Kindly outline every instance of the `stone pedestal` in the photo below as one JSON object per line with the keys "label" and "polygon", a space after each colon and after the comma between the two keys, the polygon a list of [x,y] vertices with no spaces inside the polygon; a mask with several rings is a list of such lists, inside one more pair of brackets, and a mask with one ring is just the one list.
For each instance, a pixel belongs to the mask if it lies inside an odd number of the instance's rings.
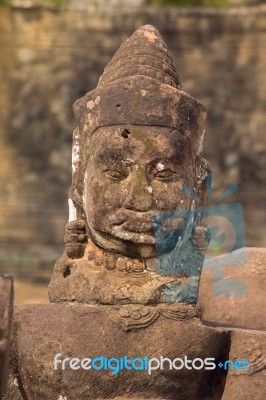
{"label": "stone pedestal", "polygon": [[225,377],[225,372],[221,370],[190,369],[169,370],[167,361],[165,361],[165,368],[152,371],[150,376],[146,370],[122,370],[115,374],[110,370],[72,370],[67,362],[63,371],[62,364],[58,363],[58,369],[54,370],[54,359],[57,354],[62,354],[58,358],[62,360],[67,357],[83,359],[103,356],[109,358],[114,357],[119,359],[125,356],[129,359],[149,357],[166,357],[171,359],[187,357],[189,359],[213,357],[222,361],[228,357],[229,345],[229,334],[202,325],[195,307],[191,305],[167,305],[147,306],[129,305],[117,306],[54,304],[52,305],[28,305],[16,307],[13,339],[12,356],[18,368],[14,375],[20,385],[20,390],[24,395],[23,399],[42,400],[59,399],[60,395],[68,400],[111,399],[169,399],[178,400],[221,399]]}

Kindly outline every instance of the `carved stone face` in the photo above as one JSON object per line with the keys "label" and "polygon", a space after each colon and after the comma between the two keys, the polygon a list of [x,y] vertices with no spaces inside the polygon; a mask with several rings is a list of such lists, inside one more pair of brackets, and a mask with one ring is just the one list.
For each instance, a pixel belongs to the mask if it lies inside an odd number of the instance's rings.
{"label": "carved stone face", "polygon": [[189,139],[177,131],[170,128],[154,126],[140,126],[128,125],[126,126],[111,126],[99,128],[89,139],[87,157],[87,163],[84,181],[84,208],[89,231],[92,239],[97,244],[109,250],[118,251],[123,254],[135,257],[151,258],[156,255],[154,231],[152,220],[154,213],[184,209],[189,209],[192,200],[182,192],[184,187],[193,188],[195,174]]}

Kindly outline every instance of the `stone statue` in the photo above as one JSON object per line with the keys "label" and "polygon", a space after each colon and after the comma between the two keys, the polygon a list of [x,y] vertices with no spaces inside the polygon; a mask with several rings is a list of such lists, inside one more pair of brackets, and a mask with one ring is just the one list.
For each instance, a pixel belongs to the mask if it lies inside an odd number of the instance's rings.
{"label": "stone statue", "polygon": [[[78,126],[73,135],[73,180],[69,195],[70,217],[66,229],[64,254],[56,263],[49,288],[50,305],[29,305],[16,308],[13,331],[11,381],[15,379],[23,399],[137,399],[222,400],[263,398],[262,376],[265,365],[265,339],[263,333],[203,325],[200,318],[200,309],[197,304],[199,281],[208,242],[208,232],[203,221],[206,216],[209,168],[202,155],[206,113],[203,105],[183,91],[172,59],[159,33],[154,27],[147,25],[137,30],[120,48],[107,66],[96,88],[73,105]],[[250,369],[228,371],[216,365],[241,358],[243,354],[241,345],[246,343],[251,355]],[[164,356],[164,368],[153,368],[149,375],[144,365],[148,358],[160,359]],[[119,371],[112,372],[102,357],[120,359]],[[95,368],[81,368],[78,361],[87,358],[99,358]],[[134,368],[125,368],[125,356],[129,359],[139,358]],[[215,368],[203,368],[202,360],[215,359]],[[192,360],[188,368],[182,368],[183,360]],[[168,362],[174,359],[178,365],[173,369]],[[200,201],[201,207],[195,207],[195,197]],[[62,359],[68,359],[63,366]]]}
{"label": "stone statue", "polygon": [[[205,228],[197,225],[202,216],[193,216],[193,199],[185,194],[184,188],[193,188],[195,195],[202,200],[203,210],[206,205],[205,180],[208,168],[207,162],[201,157],[206,111],[200,103],[181,90],[178,76],[172,59],[158,31],[148,26],[140,29],[122,45],[106,68],[97,88],[75,103],[74,109],[78,124],[73,141],[73,182],[70,192],[71,219],[67,227],[66,252],[56,267],[50,287],[50,298],[52,302],[64,301],[97,302],[108,304],[124,302],[145,304],[163,302],[165,284],[178,285],[187,280],[191,289],[176,290],[177,301],[191,301],[192,296],[197,301],[198,280],[204,253],[203,249],[197,253],[199,259],[192,270],[192,264],[184,260],[184,267],[175,264],[171,278],[158,273],[158,252],[165,254],[177,247],[177,227],[163,231],[163,227],[173,216],[173,211],[182,210],[182,215],[175,219],[182,232],[178,254],[174,254],[176,264],[181,258],[181,253],[189,253],[188,240],[204,239]],[[189,217],[192,221],[190,226],[186,222],[186,230],[182,225]],[[167,248],[160,249],[161,244]]]}

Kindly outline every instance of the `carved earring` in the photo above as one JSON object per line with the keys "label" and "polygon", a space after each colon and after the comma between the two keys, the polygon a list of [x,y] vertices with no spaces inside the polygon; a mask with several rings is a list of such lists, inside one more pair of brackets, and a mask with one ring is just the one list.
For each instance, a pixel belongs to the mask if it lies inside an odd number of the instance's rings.
{"label": "carved earring", "polygon": [[67,256],[72,259],[77,259],[83,257],[84,253],[88,240],[88,235],[87,237],[85,222],[82,220],[75,220],[67,223],[66,226],[66,233],[64,237],[65,248]]}

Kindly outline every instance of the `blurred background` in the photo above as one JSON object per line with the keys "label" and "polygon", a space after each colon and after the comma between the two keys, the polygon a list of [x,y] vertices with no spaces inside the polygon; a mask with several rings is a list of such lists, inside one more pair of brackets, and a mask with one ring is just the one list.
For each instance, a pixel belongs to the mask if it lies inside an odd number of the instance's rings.
{"label": "blurred background", "polygon": [[67,194],[71,179],[71,152],[72,132],[75,127],[72,105],[76,100],[95,87],[106,64],[123,41],[143,24],[152,24],[160,31],[175,61],[184,90],[201,101],[206,107],[209,115],[205,147],[205,156],[209,161],[214,174],[214,198],[220,196],[233,182],[239,185],[239,191],[225,200],[240,202],[243,207],[247,246],[266,247],[266,134],[266,3],[262,1],[218,0],[149,0],[0,0],[0,227],[0,273],[12,274],[15,278],[15,303],[48,302],[47,287],[55,261],[63,252],[64,227],[68,219]]}

